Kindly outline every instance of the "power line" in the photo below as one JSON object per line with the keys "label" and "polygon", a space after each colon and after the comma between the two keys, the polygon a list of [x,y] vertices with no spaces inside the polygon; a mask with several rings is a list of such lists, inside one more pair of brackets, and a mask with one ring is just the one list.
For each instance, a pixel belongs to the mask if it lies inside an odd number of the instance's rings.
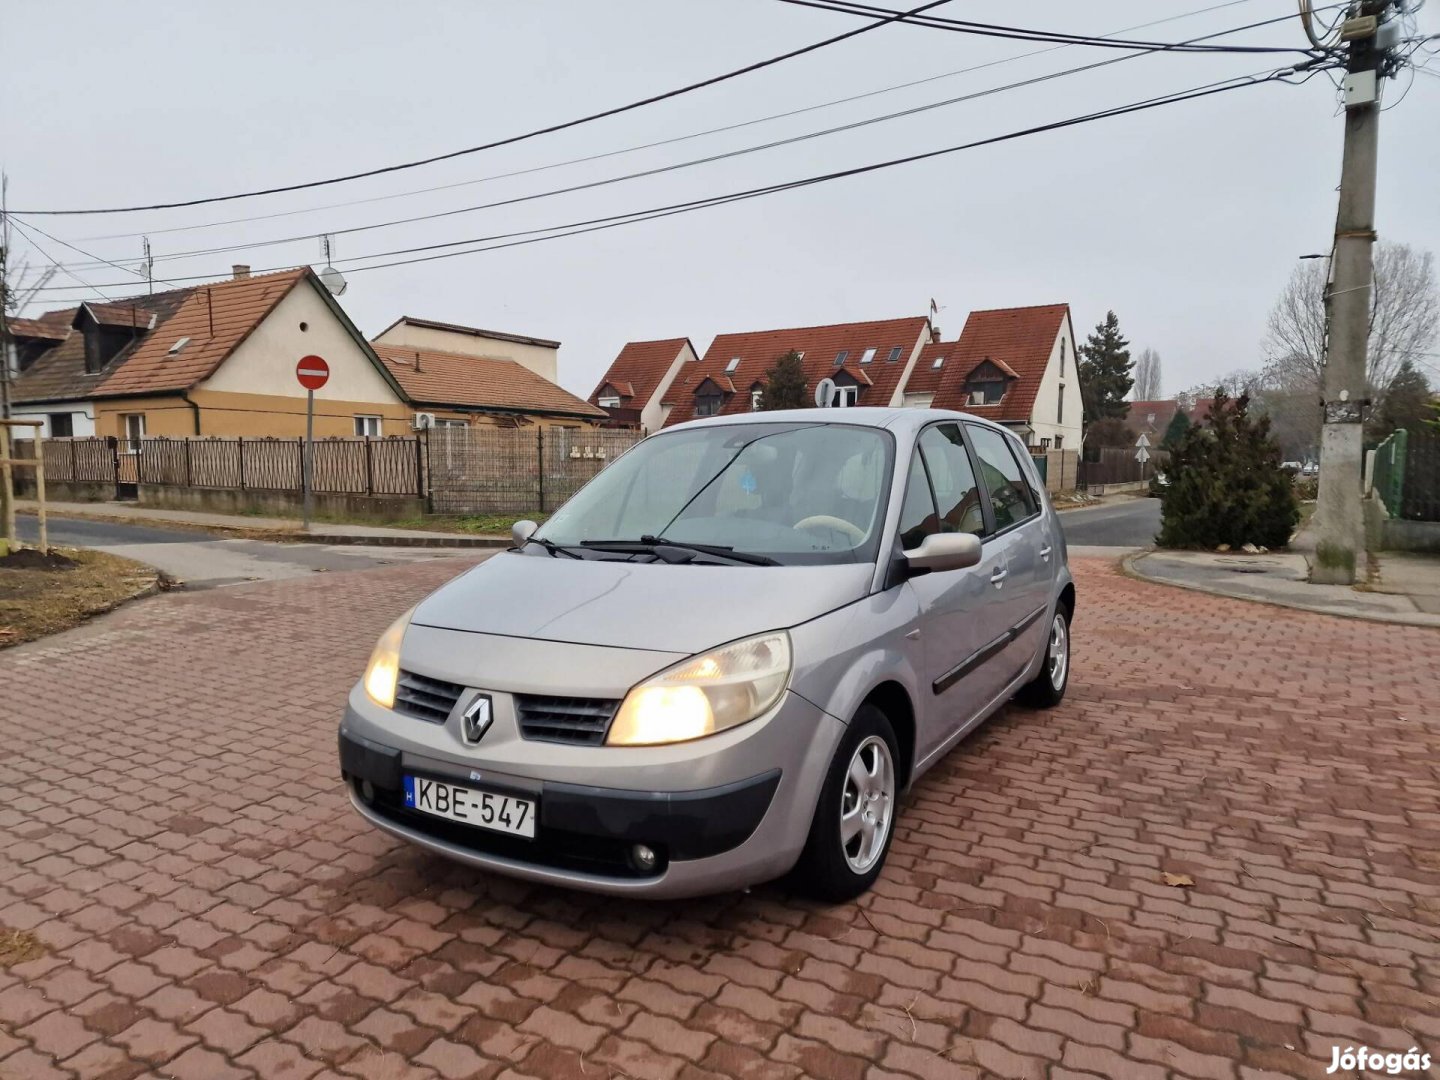
{"label": "power line", "polygon": [[[359,199],[340,201],[310,207],[130,233],[105,234],[82,238],[90,240],[128,239],[185,232],[303,215],[324,210],[371,204],[518,177],[674,144],[812,112],[999,66],[1072,47],[1068,43],[1024,52],[974,65],[815,104],[669,138],[494,175]],[[1114,36],[1249,3],[1256,0],[1227,0],[1221,3],[1119,29],[1103,36]],[[1292,15],[1258,21],[1192,41],[1202,41],[1218,36],[1289,22]],[[1345,3],[1335,3],[1319,10],[1345,7]]]}
{"label": "power line", "polygon": [[[276,246],[315,239],[316,235],[345,235],[439,219],[603,187],[631,180],[664,174],[841,133],[1032,85],[1125,62],[1146,54],[1130,53],[1055,72],[1048,73],[947,99],[765,143],[658,167],[549,190],[476,205],[339,229],[326,229],[320,234],[310,233],[160,255],[159,260],[172,260]],[[1203,41],[1243,31],[1250,26],[1215,32],[1192,40]]]}
{"label": "power line", "polygon": [[18,210],[12,212],[32,216],[63,216],[121,213],[178,208],[223,202],[332,185],[416,168],[528,140],[543,135],[565,130],[671,99],[751,73],[850,39],[888,24],[942,5],[949,0],[928,0],[924,4],[882,20],[758,62],[626,104],[483,144],[411,161],[323,179],[242,192],[163,203],[121,207],[54,210]]}
{"label": "power line", "polygon": [[[95,261],[87,265],[94,266],[105,265],[127,272],[134,272],[130,268],[109,260],[104,259],[74,245],[47,232],[32,222],[25,222],[29,229],[63,246],[86,256]],[[153,278],[153,280],[168,284],[175,284],[162,278]],[[59,268],[64,270],[68,268],[59,263],[54,263]]]}
{"label": "power line", "polygon": [[[412,254],[418,257],[354,267],[346,273],[356,273],[537,243],[661,218],[816,185],[1035,135],[1278,80],[1298,72],[1293,68],[1238,77],[1125,105],[1018,130],[970,142],[781,183],[644,210],[542,229],[428,245],[356,257],[345,263]],[[504,239],[508,242],[458,251],[446,249]],[[224,275],[199,275],[179,280],[214,280]],[[1306,77],[1319,68],[1310,67]]]}
{"label": "power line", "polygon": [[112,298],[98,287],[86,281],[67,267],[56,261],[43,247],[28,230],[34,226],[29,226],[17,220],[11,215],[7,214],[7,221],[22,232],[31,247],[60,271],[103,299],[110,302]]}
{"label": "power line", "polygon": [[783,3],[863,17],[899,21],[905,24],[964,33],[977,36],[1028,41],[1042,41],[1104,48],[1155,51],[1242,53],[1262,54],[1305,53],[1310,50],[1291,47],[1243,46],[1212,46],[1118,39],[1038,30],[935,16],[918,16],[892,9],[846,0],[779,0]]}

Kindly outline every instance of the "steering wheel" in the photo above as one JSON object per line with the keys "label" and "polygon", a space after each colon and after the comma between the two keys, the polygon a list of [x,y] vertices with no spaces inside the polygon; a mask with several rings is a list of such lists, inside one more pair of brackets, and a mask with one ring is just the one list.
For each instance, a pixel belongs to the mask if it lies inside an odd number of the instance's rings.
{"label": "steering wheel", "polygon": [[857,545],[864,541],[865,533],[853,523],[838,517],[830,515],[814,515],[796,522],[793,528],[798,529],[827,528],[844,533]]}

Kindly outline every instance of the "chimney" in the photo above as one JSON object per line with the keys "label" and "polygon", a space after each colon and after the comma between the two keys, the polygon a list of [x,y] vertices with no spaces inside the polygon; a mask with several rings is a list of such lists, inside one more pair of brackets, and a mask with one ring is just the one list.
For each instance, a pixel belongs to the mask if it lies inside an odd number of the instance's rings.
{"label": "chimney", "polygon": [[941,331],[938,325],[937,325],[932,322],[931,329],[931,344],[939,344],[941,340]]}
{"label": "chimney", "polygon": [[250,265],[246,264],[232,264],[232,275],[234,280],[240,280],[249,278],[251,270]]}
{"label": "chimney", "polygon": [[415,364],[414,364],[416,372],[421,372],[421,355],[418,349],[415,353]]}

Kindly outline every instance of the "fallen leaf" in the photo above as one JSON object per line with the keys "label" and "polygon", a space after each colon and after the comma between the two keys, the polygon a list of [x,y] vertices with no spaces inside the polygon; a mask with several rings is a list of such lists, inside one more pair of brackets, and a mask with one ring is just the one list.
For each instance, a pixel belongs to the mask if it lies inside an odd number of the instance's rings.
{"label": "fallen leaf", "polygon": [[1165,885],[1173,887],[1191,887],[1196,884],[1194,879],[1189,875],[1166,872],[1162,872],[1162,880]]}

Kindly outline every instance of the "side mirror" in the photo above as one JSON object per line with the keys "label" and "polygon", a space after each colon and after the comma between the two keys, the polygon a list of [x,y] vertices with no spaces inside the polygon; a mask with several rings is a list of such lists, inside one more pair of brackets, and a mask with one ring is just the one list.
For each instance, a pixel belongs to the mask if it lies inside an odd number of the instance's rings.
{"label": "side mirror", "polygon": [[905,558],[912,573],[942,572],[970,567],[979,563],[982,555],[981,538],[971,533],[959,532],[953,533],[933,534],[927,537],[918,548],[905,553]]}
{"label": "side mirror", "polygon": [[511,531],[512,540],[515,547],[519,548],[524,546],[538,528],[537,523],[531,520],[520,520],[513,523]]}

